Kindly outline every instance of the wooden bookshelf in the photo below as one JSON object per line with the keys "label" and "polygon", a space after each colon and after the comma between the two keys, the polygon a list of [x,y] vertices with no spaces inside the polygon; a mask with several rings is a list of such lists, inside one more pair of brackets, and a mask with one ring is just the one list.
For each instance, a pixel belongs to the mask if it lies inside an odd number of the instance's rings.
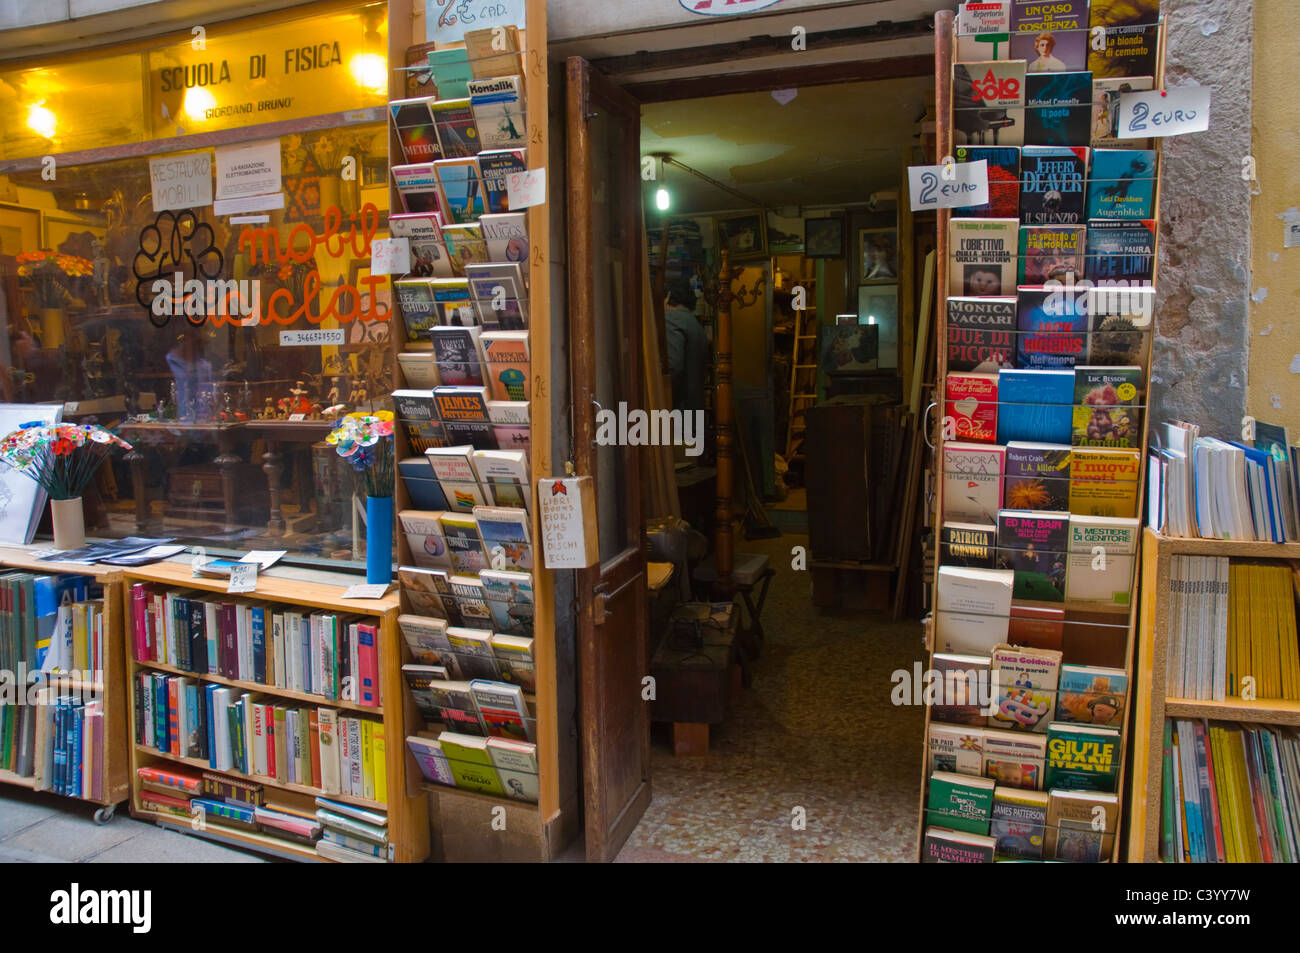
{"label": "wooden bookshelf", "polygon": [[[953,107],[953,69],[956,62],[956,13],[942,10],[935,13],[936,157],[937,162],[955,154]],[[936,379],[933,400],[942,413],[946,397],[950,239],[949,226],[954,210],[942,208],[937,210],[936,237]],[[1130,677],[1125,701],[1128,712],[1134,708],[1134,659],[1137,642],[1140,579],[1145,568],[1143,561],[1135,558],[1129,608],[1066,600],[1061,602],[1015,601],[1016,605],[1065,609],[1068,624],[1071,611],[1114,612],[1118,624],[1126,625],[1127,636],[1123,667]],[[931,610],[925,636],[929,666],[936,647],[937,598],[941,558],[938,541],[944,518],[944,427],[936,429],[932,474],[934,481],[935,572],[931,592]],[[1136,516],[1142,518],[1151,416],[1151,363],[1156,321],[1154,313],[1144,342],[1146,375],[1143,390],[1142,423]],[[1118,862],[1122,855],[1128,764],[1128,753],[1133,744],[1133,729],[1125,726],[1120,733],[1120,763],[1115,792],[1119,798],[1117,824],[1110,862]],[[922,858],[924,840],[929,779],[929,737],[932,711],[926,707],[916,845],[916,857]],[[1156,180],[1151,218],[1157,222],[1152,284],[1158,289],[1160,198],[1164,175],[1163,139],[1155,139]],[[1167,21],[1161,16],[1155,75],[1156,88],[1163,88],[1166,57]]]}
{"label": "wooden bookshelf", "polygon": [[[277,699],[368,716],[384,724],[387,802],[341,794],[330,794],[313,787],[235,771],[219,771],[223,775],[264,785],[267,805],[314,813],[316,796],[387,813],[391,861],[418,862],[429,856],[430,840],[425,798],[411,791],[404,740],[417,714],[405,691],[401,675],[402,647],[396,623],[400,603],[395,591],[378,600],[343,599],[344,587],[292,578],[292,569],[276,567],[273,575],[258,574],[256,592],[239,595],[241,600],[373,617],[378,624],[381,707],[371,707],[244,680],[188,672],[168,664],[134,659],[130,624],[123,625],[122,648],[128,661],[129,682],[133,687],[137,673],[144,671],[183,675],[201,682],[220,684]],[[289,840],[214,823],[186,823],[184,819],[142,808],[137,767],[183,765],[198,771],[213,770],[206,760],[178,757],[138,743],[133,704],[129,709],[131,815],[185,831],[291,859],[326,861],[312,849]],[[190,589],[227,595],[227,580],[193,576],[189,563],[165,562],[122,573],[122,598],[127,599],[134,583],[145,583],[163,589]]]}
{"label": "wooden bookshelf", "polygon": [[[50,683],[71,691],[93,692],[102,703],[104,719],[104,747],[100,754],[103,789],[100,798],[75,798],[101,807],[94,814],[95,823],[107,823],[113,818],[117,805],[129,799],[131,789],[127,726],[125,655],[123,649],[124,604],[120,570],[89,564],[37,560],[32,553],[53,544],[42,544],[37,546],[0,546],[0,568],[46,574],[72,574],[91,577],[103,589],[103,666],[101,680],[93,684],[69,677],[51,676]],[[0,782],[31,789],[36,789],[36,779],[20,776],[8,771],[0,771]]]}
{"label": "wooden bookshelf", "polygon": [[1233,696],[1223,701],[1176,698],[1166,695],[1170,655],[1170,602],[1167,596],[1173,555],[1226,556],[1257,559],[1300,559],[1300,544],[1167,537],[1148,528],[1144,532],[1141,555],[1143,583],[1140,604],[1140,632],[1133,703],[1133,766],[1129,790],[1130,809],[1126,831],[1126,858],[1131,862],[1159,862],[1163,779],[1163,735],[1166,718],[1173,717],[1233,721],[1260,724],[1300,726],[1300,702],[1278,699],[1244,700]]}
{"label": "wooden bookshelf", "polygon": [[[534,566],[534,648],[537,688],[529,703],[535,710],[540,802],[534,804],[427,783],[401,735],[397,740],[405,757],[408,794],[427,799],[436,845],[435,859],[449,861],[544,861],[553,859],[576,834],[578,826],[575,750],[561,726],[561,665],[557,650],[554,575],[542,568],[537,480],[564,471],[552,461],[552,415],[569,412],[560,401],[567,357],[552,354],[551,280],[561,257],[551,251],[551,202],[526,209],[530,257],[526,267],[529,287],[529,348],[531,368],[529,473],[532,483],[530,513]],[[519,31],[528,132],[526,164],[530,170],[548,167],[548,192],[558,196],[562,156],[550,155],[546,0],[525,0],[526,21]],[[404,63],[408,47],[427,42],[425,6],[421,0],[389,0],[389,64]],[[395,302],[391,326],[395,388],[407,386],[396,355],[402,352],[407,333]],[[399,526],[395,532],[395,550],[400,565],[413,565],[408,543]],[[404,72],[390,69],[390,99],[407,98]],[[389,166],[404,163],[401,145],[390,123]],[[413,455],[403,428],[397,427],[395,448],[398,461]],[[399,476],[395,490],[395,511],[411,507],[406,487]],[[492,821],[501,807],[506,808],[507,832],[492,828]],[[415,729],[424,725],[411,702],[408,723]],[[390,188],[390,207],[396,211],[403,207],[395,187]]]}

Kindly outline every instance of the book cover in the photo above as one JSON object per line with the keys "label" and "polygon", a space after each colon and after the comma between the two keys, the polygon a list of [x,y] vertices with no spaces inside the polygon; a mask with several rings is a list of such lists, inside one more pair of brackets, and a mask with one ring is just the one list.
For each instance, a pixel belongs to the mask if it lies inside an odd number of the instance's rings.
{"label": "book cover", "polygon": [[1026,78],[1025,144],[1038,146],[1088,146],[1090,141],[1093,97],[1092,72],[1057,72],[1029,73]]}
{"label": "book cover", "polygon": [[957,27],[958,35],[997,34],[1009,33],[1011,23],[1010,0],[970,0],[959,4]]}
{"label": "book cover", "polygon": [[453,276],[451,265],[442,236],[441,214],[435,211],[409,213],[396,213],[389,216],[389,225],[392,236],[396,238],[405,237],[409,242],[411,266],[409,277],[436,277],[449,278]]}
{"label": "book cover", "polygon": [[1106,220],[1091,220],[1087,222],[1085,270],[1085,277],[1097,285],[1108,282],[1130,284],[1151,284],[1153,277],[1156,246],[1156,221],[1148,219],[1140,221]]}
{"label": "book cover", "polygon": [[986,524],[995,523],[1002,496],[1002,476],[1004,464],[1005,448],[1001,446],[952,442],[944,444],[943,465],[944,495],[944,519],[964,522]]}
{"label": "book cover", "polygon": [[992,780],[940,771],[931,774],[928,786],[927,811],[927,823],[948,829],[978,834],[988,834],[995,785]]}
{"label": "book cover", "polygon": [[1121,367],[1104,367],[1081,365],[1075,368],[1075,403],[1073,415],[1072,445],[1088,447],[1139,447],[1142,435],[1142,410],[1139,400],[1143,374],[1141,366]]}
{"label": "book cover", "polygon": [[1041,286],[1053,279],[1072,285],[1084,276],[1085,226],[1058,225],[1054,226],[1022,226],[1019,232],[1019,285]]}
{"label": "book cover", "polygon": [[[487,570],[480,574],[486,606],[490,611],[495,632],[521,636],[531,636],[533,632],[533,599],[532,578],[529,573],[507,571]],[[505,678],[505,670],[502,654],[498,649],[497,654]],[[506,681],[516,681],[507,677]]]}
{"label": "book cover", "polygon": [[482,149],[469,98],[455,99],[444,99],[431,103],[430,107],[444,159],[475,157]]}
{"label": "book cover", "polygon": [[996,567],[996,525],[948,521],[944,521],[939,531],[939,560],[940,564],[992,569]]}
{"label": "book cover", "polygon": [[1044,766],[1048,739],[1045,734],[989,728],[985,732],[983,776],[994,780],[1000,785],[1018,789],[1033,790],[1043,790]]}
{"label": "book cover", "polygon": [[1119,801],[1118,795],[1086,791],[1051,790],[1043,855],[1043,859],[1079,863],[1110,862],[1118,825]]}
{"label": "book cover", "polygon": [[407,213],[429,213],[442,211],[442,205],[433,163],[415,164],[392,166],[392,175]]}
{"label": "book cover", "polygon": [[948,351],[947,364],[949,372],[975,371],[983,373],[993,373],[1002,367],[1015,367],[1017,298],[1012,297],[948,297],[947,333]]}
{"label": "book cover", "polygon": [[482,239],[486,242],[487,260],[500,263],[515,263],[526,264],[529,259],[529,249],[525,212],[506,212],[485,215],[480,219]]}
{"label": "book cover", "polygon": [[975,834],[947,830],[940,827],[927,827],[924,837],[922,855],[922,863],[993,863],[996,849],[996,841],[991,837]]}
{"label": "book cover", "polygon": [[945,388],[946,392],[945,415],[954,421],[956,435],[959,440],[978,443],[994,443],[997,431],[998,394],[997,390],[998,376],[994,374],[951,372],[946,376]]}
{"label": "book cover", "polygon": [[955,217],[970,218],[1019,218],[1019,196],[1020,150],[1014,146],[959,145],[955,149],[955,157],[958,162],[970,162],[985,161],[987,165],[990,202],[982,205],[957,208],[952,213]]}
{"label": "book cover", "polygon": [[485,386],[452,386],[448,385],[434,389],[434,399],[440,418],[446,422],[485,422],[489,421],[488,394]]}
{"label": "book cover", "polygon": [[466,268],[469,264],[488,262],[488,247],[481,227],[478,223],[446,224],[443,230],[443,236],[447,249],[453,274],[458,277],[464,277]]}
{"label": "book cover", "polygon": [[1137,516],[1139,494],[1140,450],[1127,448],[1091,448],[1075,447],[1071,455],[1070,513],[1082,515],[1133,518]]}
{"label": "book cover", "polygon": [[400,566],[396,572],[405,597],[413,613],[448,620],[450,624],[460,624],[459,616],[453,617],[456,603],[452,600],[447,570],[443,569],[415,566]]}
{"label": "book cover", "polygon": [[521,401],[529,399],[530,382],[530,369],[527,331],[507,331],[484,332],[481,339],[487,368],[488,385],[492,399]]}
{"label": "book cover", "polygon": [[486,190],[485,201],[488,213],[495,214],[509,213],[508,175],[526,171],[526,164],[523,151],[518,149],[499,149],[480,153],[478,157],[479,171]]}
{"label": "book cover", "polygon": [[1085,146],[1026,145],[1021,152],[1020,223],[1027,225],[1076,225],[1085,223],[1086,185],[1089,149]]}
{"label": "book cover", "polygon": [[[468,679],[498,680],[499,668],[491,643],[491,630],[468,627],[449,627],[447,633],[448,641],[461,669]],[[471,700],[469,705],[463,707],[476,709]]]}
{"label": "book cover", "polygon": [[1011,0],[1010,33],[1028,33],[1065,30],[1086,30],[1089,25],[1089,0],[1053,0],[1049,3],[1042,0]]}
{"label": "book cover", "polygon": [[527,326],[527,295],[521,267],[516,263],[479,263],[466,266],[466,275],[469,281],[470,292],[479,316],[479,323],[487,330],[524,330]]}
{"label": "book cover", "polygon": [[445,730],[439,736],[438,740],[447,759],[457,786],[465,789],[482,793],[504,796],[505,792],[487,749],[487,738],[471,736]]}
{"label": "book cover", "polygon": [[1080,306],[1080,296],[1056,281],[1044,286],[1022,286],[1017,289],[1017,325],[1019,333],[1017,363],[1023,369],[1071,369],[1083,360],[1087,351],[1088,314],[1085,306]]}
{"label": "book cover", "polygon": [[421,567],[449,569],[451,564],[439,517],[442,512],[403,510],[398,513],[398,519],[411,551],[412,558]]}
{"label": "book cover", "polygon": [[[983,726],[995,700],[991,685],[990,657],[949,653],[935,653],[932,658],[932,671],[936,679],[937,698],[927,700],[931,706],[932,729],[940,722],[950,725]],[[956,767],[941,767],[932,764],[932,769],[956,770],[960,773],[980,774],[982,742],[971,745],[967,739],[961,743],[968,746]],[[932,731],[931,738],[933,756],[935,736]],[[982,738],[982,734],[976,734],[975,740]]]}
{"label": "book cover", "polygon": [[437,739],[414,736],[406,739],[408,747],[414,757],[424,777],[431,782],[455,787],[455,777]]}
{"label": "book cover", "polygon": [[430,107],[433,97],[420,97],[411,99],[389,101],[389,111],[402,148],[405,163],[412,164],[433,162],[442,158],[441,148],[439,144]]}
{"label": "book cover", "polygon": [[398,461],[398,470],[407,489],[412,505],[420,510],[433,511],[449,509],[443,489],[434,474],[427,458],[419,456]]}
{"label": "book cover", "polygon": [[954,218],[950,222],[951,262],[949,280],[949,294],[955,296],[1007,296],[1015,286],[1018,242],[1018,223],[1013,219],[995,219],[991,218],[963,219]]}
{"label": "book cover", "polygon": [[1087,67],[1095,76],[1103,78],[1152,77],[1156,70],[1160,27],[1155,21],[1151,23],[1104,27],[1104,48],[1098,49],[1096,44],[1090,44],[1087,60]]}
{"label": "book cover", "polygon": [[1010,32],[990,32],[957,36],[956,63],[975,63],[993,61],[1003,61],[1011,59],[1010,48]]}
{"label": "book cover", "polygon": [[935,636],[935,651],[952,654],[989,655],[993,647],[1006,641],[1008,615],[1010,608],[1014,573],[1009,571],[941,566],[938,571]]}
{"label": "book cover", "polygon": [[523,106],[521,77],[517,75],[504,75],[486,79],[472,80],[467,84],[470,101],[482,150],[523,148],[527,143],[527,129],[526,114]]}
{"label": "book cover", "polygon": [[441,515],[439,519],[443,529],[453,570],[460,573],[476,573],[488,566],[477,524],[472,516],[465,516],[448,512]]}
{"label": "book cover", "polygon": [[478,323],[477,312],[473,305],[468,280],[464,277],[428,279],[430,292],[432,296],[435,313],[435,324],[439,326],[454,327],[475,327]]}
{"label": "book cover", "polygon": [[1011,441],[1006,447],[1003,507],[1007,509],[1050,511],[1068,511],[1071,447],[1067,445],[1016,441]]}
{"label": "book cover", "polygon": [[523,75],[518,27],[512,25],[468,31],[464,34],[465,46],[475,79],[488,79],[498,76]]}
{"label": "book cover", "polygon": [[1087,29],[1036,29],[1018,32],[1014,28],[1010,37],[1010,56],[1013,61],[1024,60],[1027,80],[1030,76],[1042,74],[1058,74],[1088,70],[1089,33]]}
{"label": "book cover", "polygon": [[1091,0],[1089,14],[1089,27],[1106,27],[1158,23],[1160,13],[1160,0]]}
{"label": "book cover", "polygon": [[443,159],[433,164],[443,199],[443,207],[449,216],[449,221],[457,224],[474,223],[486,211],[484,189],[476,157],[457,159]]}
{"label": "book cover", "polygon": [[[929,727],[928,742],[929,761],[928,772],[943,771],[977,777],[982,776],[983,756],[984,717],[981,713],[979,724],[948,724],[932,720]],[[984,657],[984,671],[988,669],[988,659]]]}
{"label": "book cover", "polygon": [[998,691],[995,713],[987,721],[991,727],[1044,733],[1054,714],[1062,657],[1061,651],[1003,645],[995,648],[992,655],[992,668]]}
{"label": "book cover", "polygon": [[490,541],[501,543],[528,543],[530,539],[528,527],[529,521],[527,511],[521,508],[486,506],[475,507],[473,514],[485,545]]}
{"label": "book cover", "polygon": [[468,83],[474,76],[467,48],[446,48],[429,52],[426,58],[439,98],[443,100],[461,100],[468,96]]}
{"label": "book cover", "polygon": [[1044,606],[1017,604],[1013,602],[1011,606],[1007,640],[1009,644],[1043,649],[1062,650],[1065,625],[1065,609]]}
{"label": "book cover", "polygon": [[1046,789],[1086,790],[1113,793],[1117,784],[1120,765],[1119,753],[1120,731],[1114,728],[1054,722],[1048,728],[1045,780]]}
{"label": "book cover", "polygon": [[489,737],[486,746],[507,796],[520,801],[536,803],[539,796],[539,779],[535,744],[497,737]]}
{"label": "book cover", "polygon": [[1088,188],[1087,215],[1089,219],[1134,220],[1149,220],[1154,213],[1156,174],[1156,154],[1154,150],[1134,149],[1094,149],[1092,154]]}
{"label": "book cover", "polygon": [[[491,643],[500,671],[501,680],[517,686],[527,693],[534,693],[536,689],[535,660],[533,652],[534,638],[497,631],[492,634]],[[496,617],[495,611],[493,617],[495,623]]]}
{"label": "book cover", "polygon": [[998,516],[998,548],[999,568],[1013,570],[1015,574],[1013,596],[1018,599],[1058,602],[1064,600],[1066,573],[1069,513],[1037,511],[1001,510]]}
{"label": "book cover", "polygon": [[1126,708],[1125,702],[1129,682],[1127,673],[1123,669],[1078,665],[1062,665],[1058,697],[1057,722],[1087,724],[1123,728]]}
{"label": "book cover", "polygon": [[995,790],[990,822],[990,836],[997,841],[996,856],[997,860],[1022,861],[1042,861],[1048,810],[1049,793],[1002,787]]}
{"label": "book cover", "polygon": [[471,682],[471,689],[476,706],[491,736],[517,741],[532,741],[531,734],[528,724],[528,710],[520,686],[483,679],[476,679]]}
{"label": "book cover", "polygon": [[993,59],[974,62],[958,62],[953,68],[953,121],[955,129],[969,140],[978,137],[982,143],[990,133],[993,144],[1000,146],[1017,146],[1024,141],[1025,64],[1014,60]]}
{"label": "book cover", "polygon": [[413,344],[428,344],[430,331],[438,322],[438,311],[434,301],[432,279],[426,278],[401,278],[393,281],[408,341]]}
{"label": "book cover", "polygon": [[1097,288],[1090,289],[1088,297],[1089,328],[1088,345],[1088,364],[1096,366],[1137,366],[1144,377],[1149,363],[1150,337],[1155,306],[1156,289],[1148,284],[1139,287]]}
{"label": "book cover", "polygon": [[1105,78],[1094,70],[1091,143],[1093,147],[1114,148],[1141,148],[1151,140],[1122,140],[1118,139],[1120,97],[1126,93],[1153,90],[1154,80],[1152,75],[1117,78]]}
{"label": "book cover", "polygon": [[1140,521],[1135,518],[1119,518],[1072,514],[1070,520],[1069,557],[1066,594],[1068,599],[1117,606],[1127,606],[1131,604],[1134,566],[1140,534]]}
{"label": "book cover", "polygon": [[476,325],[469,327],[436,326],[429,329],[435,362],[438,366],[439,377],[446,386],[480,386],[484,385],[482,355],[480,343],[481,328]]}

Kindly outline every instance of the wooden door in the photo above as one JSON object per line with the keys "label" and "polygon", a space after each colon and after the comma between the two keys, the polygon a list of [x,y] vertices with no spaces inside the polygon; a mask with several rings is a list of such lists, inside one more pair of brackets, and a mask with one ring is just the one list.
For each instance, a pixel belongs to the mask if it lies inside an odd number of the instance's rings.
{"label": "wooden door", "polygon": [[569,267],[570,355],[575,463],[579,475],[592,475],[596,488],[600,564],[578,572],[578,637],[586,852],[588,861],[612,861],[650,802],[649,703],[642,698],[642,680],[649,670],[646,654],[647,599],[640,478],[640,447],[596,444],[597,412],[644,407],[641,383],[642,238],[638,212],[641,199],[639,167],[640,110],[637,103],[576,56],[567,60],[567,192]]}

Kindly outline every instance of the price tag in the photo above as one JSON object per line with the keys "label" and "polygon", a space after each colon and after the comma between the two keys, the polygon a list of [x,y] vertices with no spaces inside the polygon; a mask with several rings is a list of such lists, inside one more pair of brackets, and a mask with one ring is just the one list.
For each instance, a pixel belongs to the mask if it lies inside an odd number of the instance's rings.
{"label": "price tag", "polygon": [[388,592],[389,584],[355,584],[347,589],[342,596],[343,599],[380,599]]}
{"label": "price tag", "polygon": [[1203,86],[1186,86],[1163,90],[1121,94],[1119,102],[1119,125],[1115,139],[1138,139],[1161,137],[1204,131],[1209,128],[1211,89]]}
{"label": "price tag", "polygon": [[410,256],[409,237],[373,240],[371,244],[371,275],[406,275],[410,270]]}
{"label": "price tag", "polygon": [[259,566],[255,563],[237,563],[231,565],[228,592],[233,593],[251,592],[255,591]]}
{"label": "price tag", "polygon": [[288,418],[289,421],[306,421],[306,413],[294,413],[296,414],[291,414]]}
{"label": "price tag", "polygon": [[543,204],[546,200],[546,176],[544,167],[519,173],[511,173],[507,175],[508,208],[512,211]]}
{"label": "price tag", "polygon": [[945,178],[945,165],[908,167],[912,211],[921,211],[940,208],[952,208],[983,205],[989,203],[987,161],[982,160],[975,162],[957,163],[947,168],[949,178]]}

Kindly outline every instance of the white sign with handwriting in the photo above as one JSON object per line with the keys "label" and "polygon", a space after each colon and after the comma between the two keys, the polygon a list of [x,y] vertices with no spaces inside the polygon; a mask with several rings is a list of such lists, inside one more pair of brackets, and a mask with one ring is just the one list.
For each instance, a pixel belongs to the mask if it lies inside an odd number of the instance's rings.
{"label": "white sign with handwriting", "polygon": [[1121,94],[1119,102],[1119,126],[1115,139],[1139,139],[1170,136],[1203,131],[1209,129],[1211,90],[1207,86],[1186,86],[1157,91],[1136,92]]}
{"label": "white sign with handwriting", "polygon": [[987,161],[981,160],[976,162],[955,163],[950,166],[941,165],[908,167],[912,211],[920,211],[941,208],[953,208],[983,205],[989,203]]}
{"label": "white sign with handwriting", "polygon": [[409,237],[372,240],[371,247],[371,275],[406,275],[410,270],[410,252]]}
{"label": "white sign with handwriting", "polygon": [[511,173],[507,175],[507,189],[509,210],[514,211],[543,204],[546,200],[546,173],[544,167],[519,173]]}

